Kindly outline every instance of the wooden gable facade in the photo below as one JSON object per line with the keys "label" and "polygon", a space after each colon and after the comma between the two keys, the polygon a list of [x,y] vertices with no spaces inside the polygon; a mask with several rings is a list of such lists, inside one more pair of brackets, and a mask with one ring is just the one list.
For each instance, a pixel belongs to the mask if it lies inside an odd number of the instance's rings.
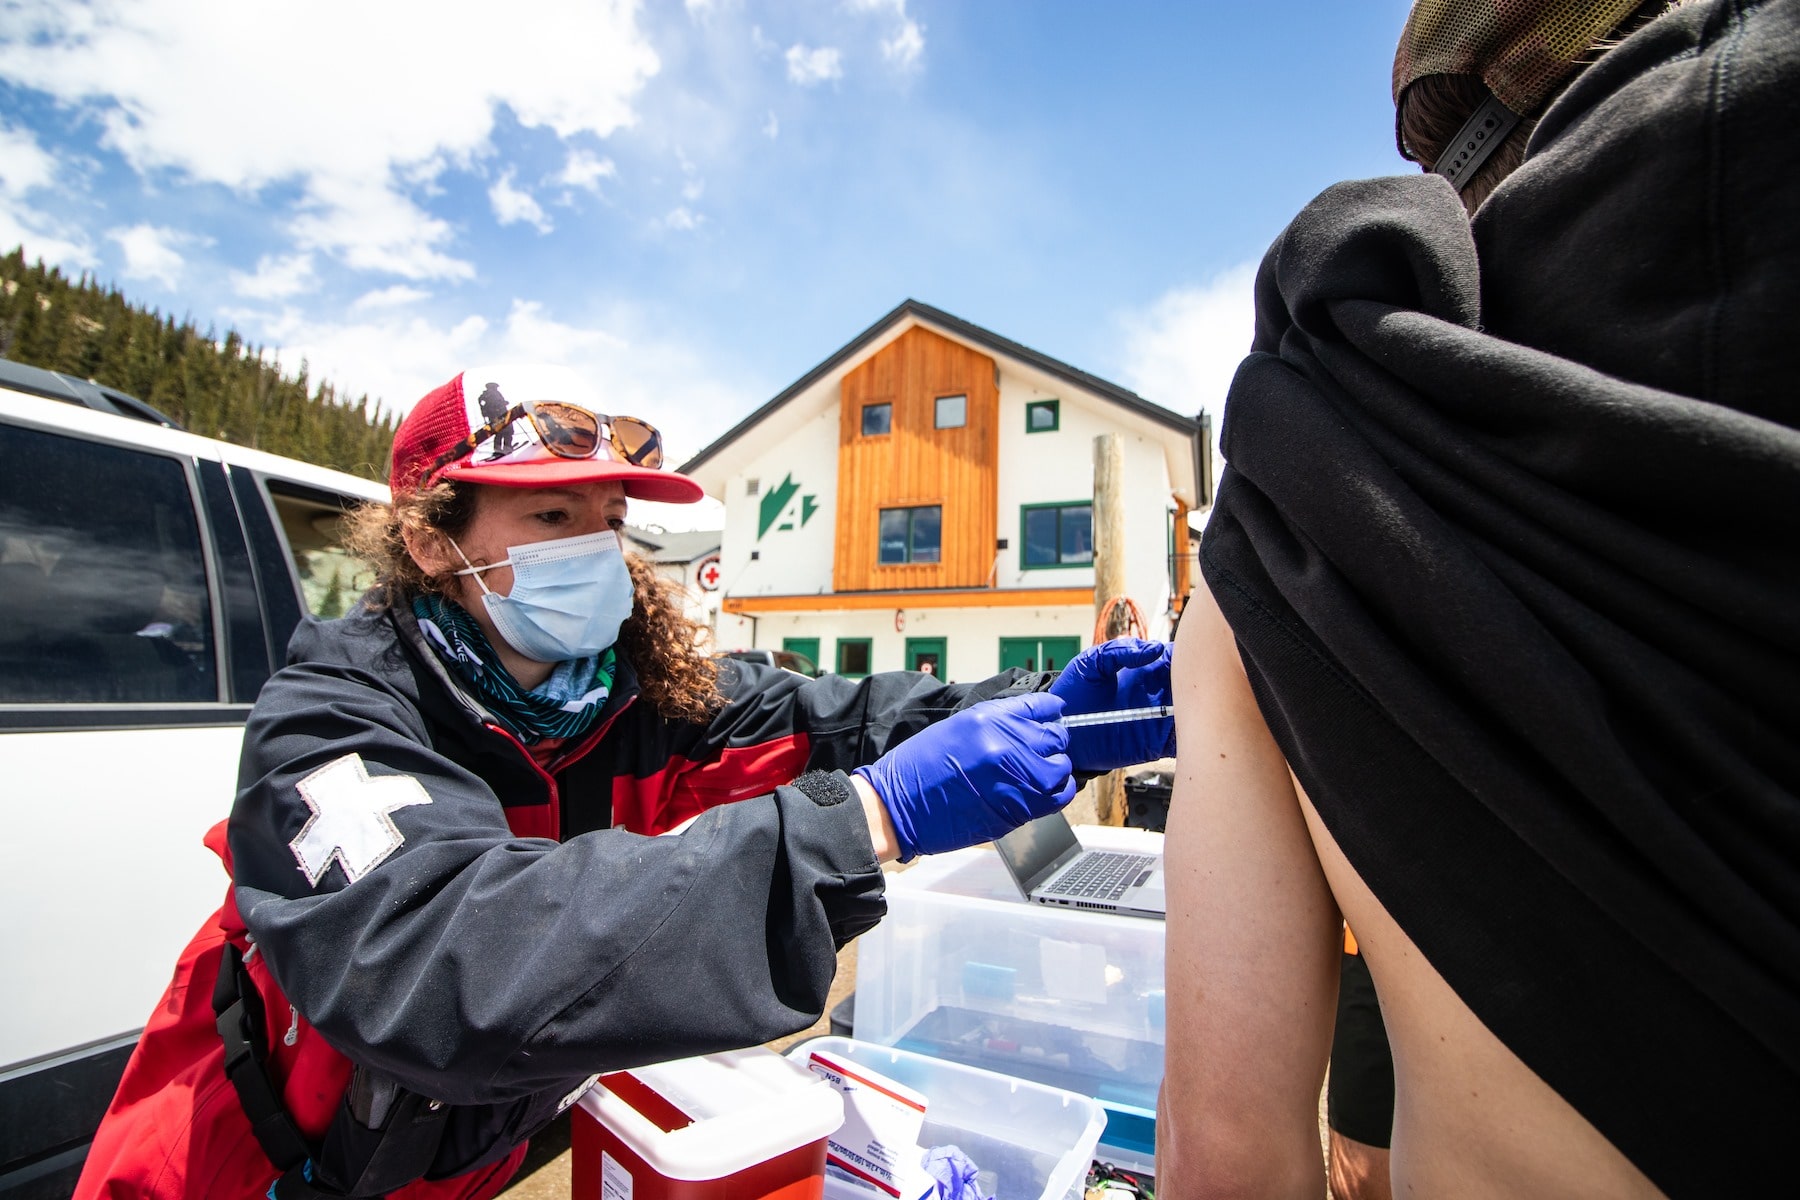
{"label": "wooden gable facade", "polygon": [[[832,589],[841,592],[986,587],[992,571],[997,524],[996,492],[999,446],[998,366],[993,358],[916,325],[844,376],[841,387],[836,534]],[[882,510],[938,507],[941,515],[941,548],[937,562],[881,563],[878,542]],[[964,396],[963,425],[938,428],[938,400]],[[890,405],[883,433],[864,433],[865,408]]]}

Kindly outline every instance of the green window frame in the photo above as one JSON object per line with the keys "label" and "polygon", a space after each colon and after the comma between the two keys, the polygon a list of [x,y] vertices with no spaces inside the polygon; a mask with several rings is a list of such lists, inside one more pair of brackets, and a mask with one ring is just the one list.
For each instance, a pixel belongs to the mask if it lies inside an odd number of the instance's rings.
{"label": "green window frame", "polygon": [[[1060,569],[1091,566],[1093,561],[1092,500],[1023,505],[1020,511],[1019,563],[1021,570]],[[1048,524],[1049,538],[1045,537],[1045,515],[1051,517]]]}
{"label": "green window frame", "polygon": [[863,405],[861,411],[861,436],[866,437],[889,435],[892,430],[892,402],[877,402]]}
{"label": "green window frame", "polygon": [[[852,678],[863,678],[872,672],[872,638],[838,638],[835,647],[836,670],[838,674]],[[853,669],[860,664],[861,670]]]}
{"label": "green window frame", "polygon": [[[1056,399],[1045,399],[1027,402],[1025,409],[1025,431],[1028,435],[1032,433],[1055,432],[1060,428],[1060,402]],[[1048,423],[1040,423],[1038,416],[1041,412],[1048,415]]]}
{"label": "green window frame", "polygon": [[882,508],[878,512],[877,565],[902,565],[918,563],[939,564],[942,556],[942,505]]}
{"label": "green window frame", "polygon": [[821,648],[819,637],[784,637],[782,641],[782,650],[800,655],[813,664],[815,676],[818,672]]}
{"label": "green window frame", "polygon": [[1057,670],[1065,667],[1082,649],[1081,638],[1077,636],[1056,635],[1052,636],[1015,636],[999,638],[998,657],[1001,672],[1013,667],[1030,671]]}
{"label": "green window frame", "polygon": [[947,670],[947,639],[940,637],[917,638],[908,636],[904,643],[904,657],[903,664],[906,670],[922,671],[922,660],[931,660],[936,678],[941,682],[950,682]]}

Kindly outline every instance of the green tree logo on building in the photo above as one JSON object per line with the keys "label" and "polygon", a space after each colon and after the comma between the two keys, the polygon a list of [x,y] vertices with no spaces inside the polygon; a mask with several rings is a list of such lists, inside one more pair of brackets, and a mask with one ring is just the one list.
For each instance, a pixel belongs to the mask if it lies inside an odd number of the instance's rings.
{"label": "green tree logo on building", "polygon": [[785,531],[804,526],[819,507],[815,494],[800,494],[800,486],[794,482],[790,473],[780,485],[765,493],[760,503],[758,541],[773,527]]}

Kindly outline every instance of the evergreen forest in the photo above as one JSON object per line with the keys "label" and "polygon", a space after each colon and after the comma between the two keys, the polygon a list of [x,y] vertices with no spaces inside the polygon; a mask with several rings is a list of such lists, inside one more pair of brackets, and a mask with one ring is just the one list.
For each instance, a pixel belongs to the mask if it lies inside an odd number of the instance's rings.
{"label": "evergreen forest", "polygon": [[131,305],[117,289],[102,286],[86,275],[71,281],[56,267],[27,263],[22,247],[0,259],[0,357],[86,379],[138,397],[192,432],[381,481],[385,479],[397,418],[380,413],[365,395],[352,400],[340,396],[330,382],[311,383],[305,363],[291,378],[230,330],[220,340],[210,328],[202,334],[192,322]]}

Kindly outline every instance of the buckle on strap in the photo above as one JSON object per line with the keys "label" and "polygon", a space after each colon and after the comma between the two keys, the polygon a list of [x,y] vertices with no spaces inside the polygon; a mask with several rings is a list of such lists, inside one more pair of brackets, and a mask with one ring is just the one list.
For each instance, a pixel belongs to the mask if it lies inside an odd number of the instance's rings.
{"label": "buckle on strap", "polygon": [[213,998],[217,1028],[224,1046],[224,1072],[231,1082],[258,1143],[271,1163],[288,1174],[311,1162],[312,1148],[291,1119],[267,1072],[268,1048],[263,1036],[265,1010],[235,943],[225,942]]}

